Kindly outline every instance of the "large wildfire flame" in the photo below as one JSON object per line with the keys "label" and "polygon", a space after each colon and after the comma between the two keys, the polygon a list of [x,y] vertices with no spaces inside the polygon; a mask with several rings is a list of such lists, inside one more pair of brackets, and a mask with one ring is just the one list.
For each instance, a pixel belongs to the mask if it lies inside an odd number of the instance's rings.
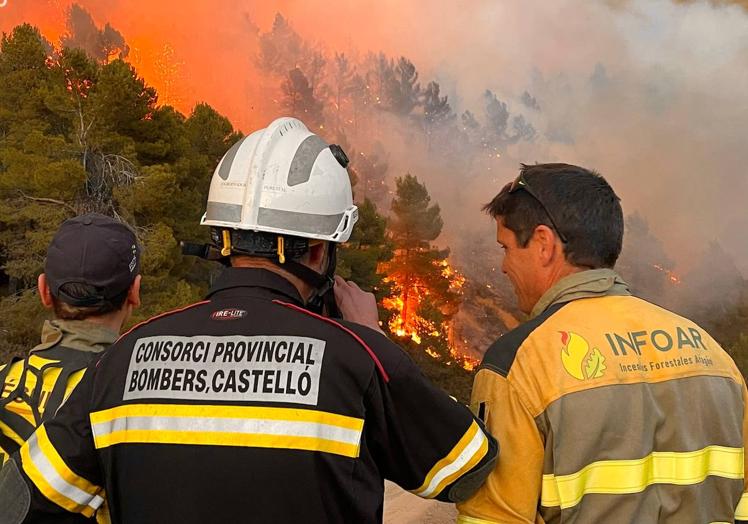
{"label": "large wildfire flame", "polygon": [[[393,313],[388,325],[390,332],[397,337],[410,340],[416,344],[423,347],[425,353],[437,360],[442,359],[441,355],[424,340],[431,339],[441,340],[448,348],[451,359],[463,368],[471,372],[480,361],[460,353],[452,342],[452,327],[450,321],[444,322],[440,325],[419,315],[418,311],[430,298],[431,290],[419,279],[413,279],[406,294],[405,283],[396,276],[388,276],[384,281],[393,284],[394,295],[383,299],[383,306]],[[434,263],[440,270],[440,276],[448,281],[450,291],[460,293],[465,283],[465,277],[456,270],[445,259]]]}

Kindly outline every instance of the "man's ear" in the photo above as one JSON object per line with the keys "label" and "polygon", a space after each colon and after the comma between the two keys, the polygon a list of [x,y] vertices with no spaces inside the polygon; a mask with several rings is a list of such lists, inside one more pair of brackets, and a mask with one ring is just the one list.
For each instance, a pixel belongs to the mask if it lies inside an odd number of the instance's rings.
{"label": "man's ear", "polygon": [[327,246],[326,242],[322,242],[311,245],[309,249],[309,263],[310,267],[311,267],[321,273],[324,266],[324,264],[327,250],[326,247]]}
{"label": "man's ear", "polygon": [[139,307],[141,303],[140,296],[141,275],[137,275],[133,281],[128,291],[126,303],[131,305],[134,309],[135,308]]}
{"label": "man's ear", "polygon": [[532,237],[539,254],[542,265],[548,265],[554,262],[560,255],[563,259],[563,250],[561,243],[553,229],[548,226],[540,224],[536,227]]}
{"label": "man's ear", "polygon": [[49,286],[46,277],[47,276],[43,273],[38,276],[37,286],[40,300],[43,306],[48,309],[52,309],[54,305],[50,287]]}

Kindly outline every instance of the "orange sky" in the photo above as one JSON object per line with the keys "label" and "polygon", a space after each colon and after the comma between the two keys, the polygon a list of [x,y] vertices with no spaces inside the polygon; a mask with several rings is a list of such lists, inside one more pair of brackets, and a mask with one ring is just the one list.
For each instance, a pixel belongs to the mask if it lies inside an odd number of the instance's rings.
{"label": "orange sky", "polygon": [[[329,49],[380,50],[397,55],[403,52],[401,35],[396,34],[403,23],[393,24],[388,21],[397,18],[397,3],[391,0],[348,2],[331,9],[326,3],[285,0],[274,2],[249,2],[238,0],[224,0],[213,2],[190,0],[77,0],[78,4],[90,12],[98,25],[109,22],[123,34],[132,51],[128,58],[151,85],[158,89],[162,102],[170,103],[186,114],[197,101],[206,101],[231,118],[237,126],[247,129],[261,124],[262,105],[252,63],[257,53],[256,36],[258,28],[267,32],[276,13],[283,12],[303,36]],[[9,31],[18,23],[29,22],[39,27],[44,35],[57,46],[65,28],[66,11],[73,1],[69,0],[8,0],[8,5],[0,11],[0,31]]]}

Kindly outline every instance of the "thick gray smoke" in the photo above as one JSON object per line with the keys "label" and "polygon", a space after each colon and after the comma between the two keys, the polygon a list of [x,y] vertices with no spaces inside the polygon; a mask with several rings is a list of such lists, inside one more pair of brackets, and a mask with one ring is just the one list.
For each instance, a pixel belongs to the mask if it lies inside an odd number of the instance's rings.
{"label": "thick gray smoke", "polygon": [[[340,125],[362,171],[385,172],[389,178],[410,172],[426,182],[434,200],[440,202],[446,227],[440,243],[451,246],[456,257],[479,268],[497,268],[500,254],[492,245],[492,224],[478,209],[515,175],[519,163],[557,161],[582,164],[604,174],[622,198],[625,213],[644,221],[647,241],[627,248],[629,257],[675,270],[685,280],[692,271],[728,271],[727,280],[748,271],[748,220],[744,198],[748,192],[746,132],[748,128],[748,12],[745,1],[701,0],[633,0],[585,1],[476,0],[469,5],[442,0],[426,4],[393,0],[368,0],[331,6],[327,1],[248,2],[228,0],[213,8],[201,1],[170,0],[153,4],[143,0],[103,2],[78,0],[101,27],[107,21],[119,30],[142,62],[136,64],[150,82],[156,82],[152,52],[169,45],[181,66],[179,78],[172,79],[187,104],[203,99],[225,113],[247,132],[288,111],[283,102],[290,96],[313,109],[310,93],[325,101],[323,113],[314,112],[324,135]],[[428,97],[434,112],[426,115],[421,107],[406,115],[348,105],[343,117],[362,110],[350,126],[333,110],[335,53],[344,52],[358,73],[370,70],[380,51],[395,61],[405,55],[417,69],[421,97]],[[287,35],[296,57],[261,57],[263,35],[271,31],[276,13],[281,12],[300,39]],[[46,21],[27,0],[17,0],[8,20]],[[295,73],[284,79],[283,67],[303,69],[306,79]],[[47,0],[45,10],[70,4],[64,0]],[[390,101],[401,110],[410,104],[407,99]],[[442,112],[445,95],[451,111]],[[655,261],[664,253],[669,260]]]}
{"label": "thick gray smoke", "polygon": [[[748,270],[748,214],[744,204],[748,186],[745,131],[748,127],[748,15],[738,6],[715,7],[707,3],[675,4],[663,1],[627,2],[623,8],[571,0],[551,3],[488,2],[445,23],[465,26],[464,38],[440,40],[430,57],[413,55],[423,77],[436,76],[458,114],[467,109],[484,119],[481,96],[489,88],[515,113],[522,113],[538,132],[534,140],[507,145],[492,165],[477,165],[472,159],[486,152],[476,150],[445,172],[428,161],[435,155],[408,147],[390,160],[390,172],[409,170],[426,178],[445,211],[447,225],[454,226],[482,219],[476,209],[514,175],[519,162],[565,161],[595,168],[607,177],[621,196],[627,214],[636,211],[648,221],[653,234],[663,240],[665,249],[682,273],[694,268],[716,239],[744,273]],[[446,25],[433,34],[454,34]]]}

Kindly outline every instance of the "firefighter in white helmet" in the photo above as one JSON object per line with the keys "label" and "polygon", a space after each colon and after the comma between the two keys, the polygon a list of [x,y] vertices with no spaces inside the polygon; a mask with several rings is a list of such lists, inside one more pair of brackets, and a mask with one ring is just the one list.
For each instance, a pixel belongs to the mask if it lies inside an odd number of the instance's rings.
{"label": "firefighter in white helmet", "polygon": [[[206,212],[200,223],[211,226],[211,236],[222,257],[238,254],[267,258],[314,289],[306,304],[318,313],[324,305],[332,315],[335,308],[332,291],[335,266],[335,244],[347,241],[358,218],[358,209],[353,203],[349,176],[346,170],[349,160],[339,145],[329,145],[320,137],[310,132],[302,122],[293,118],[282,118],[273,122],[268,128],[254,133],[236,143],[225,155],[218,166],[211,182]],[[326,241],[324,270],[320,273],[298,261],[299,255]],[[187,245],[188,254],[193,246]]]}
{"label": "firefighter in white helmet", "polygon": [[[186,246],[189,252],[220,259],[229,266],[212,286],[206,300],[144,322],[125,334],[86,376],[68,402],[0,473],[0,524],[70,518],[70,512],[90,516],[106,496],[114,523],[287,522],[376,523],[382,520],[384,477],[421,496],[454,502],[466,499],[482,483],[495,461],[499,447],[467,409],[428,382],[404,352],[377,329],[321,315],[329,313],[335,244],[347,240],[357,217],[341,148],[328,145],[296,119],[283,118],[241,140],[224,156],[213,177],[203,224],[211,226],[213,244],[204,247]],[[345,283],[343,295],[356,302],[364,293]]]}

